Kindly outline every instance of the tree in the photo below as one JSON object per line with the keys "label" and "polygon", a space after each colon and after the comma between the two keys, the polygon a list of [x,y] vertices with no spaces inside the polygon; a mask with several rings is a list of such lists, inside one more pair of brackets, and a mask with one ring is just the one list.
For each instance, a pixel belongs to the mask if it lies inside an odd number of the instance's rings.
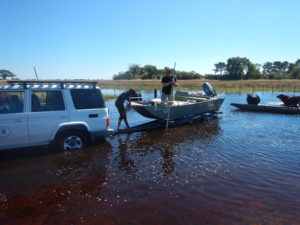
{"label": "tree", "polygon": [[145,65],[144,68],[144,72],[142,76],[142,79],[151,79],[155,78],[158,73],[158,71],[156,67],[152,65]]}
{"label": "tree", "polygon": [[286,61],[283,62],[279,61],[274,61],[273,66],[272,72],[282,73],[286,73],[288,70],[289,63]]}
{"label": "tree", "polygon": [[263,68],[263,73],[266,74],[270,74],[268,73],[272,72],[273,68],[273,63],[269,62],[265,62],[267,63],[264,63]]}
{"label": "tree", "polygon": [[198,73],[197,73],[194,71],[188,72],[180,71],[176,71],[176,75],[178,80],[182,80],[195,79],[200,79],[204,76],[202,76]]}
{"label": "tree", "polygon": [[290,73],[293,71],[296,66],[294,63],[289,63],[288,70],[287,72]]}
{"label": "tree", "polygon": [[129,80],[131,79],[131,73],[127,71],[128,72],[121,72],[117,75],[113,75],[113,80],[120,80],[124,79]]}
{"label": "tree", "polygon": [[300,59],[298,59],[295,63],[295,67],[300,67]]}
{"label": "tree", "polygon": [[229,58],[227,61],[226,69],[228,73],[228,77],[229,79],[238,80],[243,79],[245,74],[249,72],[249,70],[252,70],[252,67],[250,67],[250,63],[249,59],[245,58],[237,57],[231,57],[233,58]]}
{"label": "tree", "polygon": [[289,62],[286,61],[282,62],[281,69],[281,71],[279,72],[283,73],[287,73],[289,68]]}
{"label": "tree", "polygon": [[288,67],[288,71],[286,72],[291,73],[293,72],[295,68],[300,68],[300,59],[298,59],[298,61],[297,59],[295,63],[289,63]]}
{"label": "tree", "polygon": [[9,77],[12,79],[15,77],[16,77],[16,75],[8,70],[0,70],[0,77],[5,80]]}
{"label": "tree", "polygon": [[300,67],[295,67],[292,72],[291,74],[291,78],[296,79],[300,79]]}
{"label": "tree", "polygon": [[262,65],[258,63],[257,64],[256,62],[255,67],[258,71],[261,71]]}
{"label": "tree", "polygon": [[227,77],[230,79],[236,80],[245,79],[256,79],[261,78],[261,73],[251,61],[245,57],[241,58],[242,57],[232,57],[234,58],[229,58],[227,61],[226,69],[228,73]]}
{"label": "tree", "polygon": [[220,72],[221,76],[226,69],[226,64],[224,62],[220,62],[216,64],[215,65],[215,70],[214,68],[215,73],[216,73]]}
{"label": "tree", "polygon": [[279,61],[274,61],[273,64],[272,72],[278,72],[276,73],[280,72],[281,66],[281,62]]}
{"label": "tree", "polygon": [[245,79],[261,79],[261,74],[260,72],[255,65],[248,60],[249,61],[244,62],[247,64],[245,66],[247,71],[245,77]]}
{"label": "tree", "polygon": [[242,64],[242,59],[239,57],[232,57],[234,58],[230,58],[227,60],[226,71],[227,69],[229,79],[238,80],[243,79],[244,69],[243,65]]}
{"label": "tree", "polygon": [[141,70],[140,66],[137,64],[133,64],[129,65],[129,71],[131,74],[131,79],[133,79],[137,78],[138,74],[140,74]]}

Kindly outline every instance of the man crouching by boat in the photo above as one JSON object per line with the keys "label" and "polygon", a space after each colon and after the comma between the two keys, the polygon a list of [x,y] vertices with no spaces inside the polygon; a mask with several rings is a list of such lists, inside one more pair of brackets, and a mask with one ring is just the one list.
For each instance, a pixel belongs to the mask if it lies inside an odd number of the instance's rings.
{"label": "man crouching by boat", "polygon": [[118,96],[116,100],[115,105],[117,108],[120,115],[119,118],[117,131],[119,131],[120,125],[123,119],[126,125],[126,126],[128,130],[129,126],[127,119],[126,110],[124,104],[126,100],[129,104],[130,106],[130,98],[139,97],[139,95],[136,91],[135,89],[130,89],[122,93]]}
{"label": "man crouching by boat", "polygon": [[177,86],[177,80],[172,74],[172,73],[171,69],[167,68],[165,68],[165,73],[167,74],[163,77],[162,78],[161,82],[162,86],[162,93],[161,98],[162,102],[170,101],[174,101],[175,100],[173,90],[173,86]]}

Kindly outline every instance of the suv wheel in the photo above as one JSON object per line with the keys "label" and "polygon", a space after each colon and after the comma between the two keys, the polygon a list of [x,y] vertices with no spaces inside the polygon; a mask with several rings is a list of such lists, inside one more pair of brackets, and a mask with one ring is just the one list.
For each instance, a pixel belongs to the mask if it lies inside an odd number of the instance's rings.
{"label": "suv wheel", "polygon": [[87,145],[87,139],[85,135],[81,132],[75,131],[71,131],[60,134],[58,134],[58,138],[57,139],[56,144],[59,150],[66,151],[68,151],[76,149],[82,149],[86,147]]}

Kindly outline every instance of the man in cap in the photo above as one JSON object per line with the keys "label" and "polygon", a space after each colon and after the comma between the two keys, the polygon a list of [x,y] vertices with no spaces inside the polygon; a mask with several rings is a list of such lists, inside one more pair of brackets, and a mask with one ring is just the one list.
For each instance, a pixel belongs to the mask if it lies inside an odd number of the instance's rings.
{"label": "man in cap", "polygon": [[177,79],[174,77],[170,68],[165,68],[165,71],[166,75],[161,79],[162,89],[162,93],[161,98],[162,102],[169,101],[174,101],[173,86],[177,86]]}

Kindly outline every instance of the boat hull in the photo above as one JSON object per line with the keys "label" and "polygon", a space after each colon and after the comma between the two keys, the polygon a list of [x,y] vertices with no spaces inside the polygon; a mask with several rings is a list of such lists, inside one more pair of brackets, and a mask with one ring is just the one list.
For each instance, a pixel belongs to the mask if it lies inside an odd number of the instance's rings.
{"label": "boat hull", "polygon": [[279,113],[288,114],[300,114],[300,108],[295,107],[277,106],[258,105],[245,104],[231,103],[231,105],[236,107],[242,110],[250,111],[263,112]]}
{"label": "boat hull", "polygon": [[170,106],[161,106],[145,105],[133,102],[132,101],[131,107],[137,112],[145,117],[149,118],[165,120],[175,120],[185,118],[192,117],[207,113],[214,113],[218,112],[225,98],[214,98],[212,99],[208,99],[204,101],[196,102],[184,102],[176,101]]}

